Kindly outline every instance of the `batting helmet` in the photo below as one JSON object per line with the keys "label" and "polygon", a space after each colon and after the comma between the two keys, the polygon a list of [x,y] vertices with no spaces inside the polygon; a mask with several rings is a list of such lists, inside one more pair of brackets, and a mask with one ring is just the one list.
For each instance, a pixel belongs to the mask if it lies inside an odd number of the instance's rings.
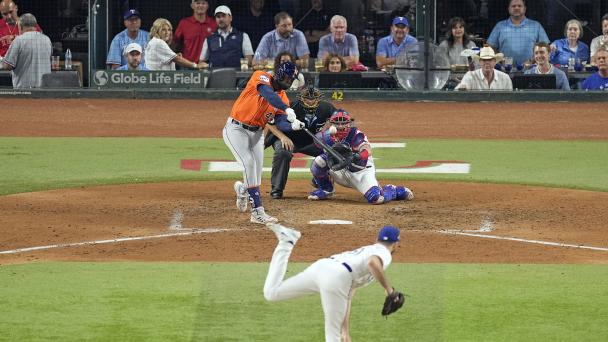
{"label": "batting helmet", "polygon": [[287,77],[288,77],[292,80],[296,79],[298,74],[298,72],[296,64],[290,61],[286,61],[288,62],[284,62],[279,65],[278,69],[275,70],[275,78],[280,81],[283,80]]}
{"label": "batting helmet", "polygon": [[316,88],[312,85],[310,85],[304,89],[298,94],[297,98],[301,104],[308,114],[314,114],[316,111],[323,96],[319,89]]}

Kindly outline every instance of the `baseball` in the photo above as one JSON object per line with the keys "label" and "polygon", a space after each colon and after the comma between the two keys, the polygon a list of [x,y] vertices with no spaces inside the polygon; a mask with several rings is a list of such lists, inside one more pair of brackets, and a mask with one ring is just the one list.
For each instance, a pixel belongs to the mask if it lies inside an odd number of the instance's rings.
{"label": "baseball", "polygon": [[329,134],[331,135],[335,135],[337,132],[337,127],[336,129],[335,125],[331,125],[328,129]]}

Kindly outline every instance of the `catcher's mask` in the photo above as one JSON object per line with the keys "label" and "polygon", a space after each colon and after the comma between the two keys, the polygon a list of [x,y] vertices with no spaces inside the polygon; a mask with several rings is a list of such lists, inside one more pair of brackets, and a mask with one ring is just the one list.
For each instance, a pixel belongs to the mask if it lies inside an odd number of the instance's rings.
{"label": "catcher's mask", "polygon": [[284,62],[280,64],[278,68],[275,70],[274,79],[278,88],[282,90],[286,90],[290,88],[293,82],[298,76],[298,70],[296,64],[292,62],[288,61],[289,62]]}
{"label": "catcher's mask", "polygon": [[337,130],[336,137],[340,140],[344,139],[348,134],[351,127],[352,120],[348,112],[343,109],[339,109],[334,112],[330,118],[330,123],[334,125]]}
{"label": "catcher's mask", "polygon": [[307,115],[312,115],[316,114],[316,111],[323,96],[319,89],[315,88],[312,84],[299,93],[297,97],[302,106],[305,110]]}

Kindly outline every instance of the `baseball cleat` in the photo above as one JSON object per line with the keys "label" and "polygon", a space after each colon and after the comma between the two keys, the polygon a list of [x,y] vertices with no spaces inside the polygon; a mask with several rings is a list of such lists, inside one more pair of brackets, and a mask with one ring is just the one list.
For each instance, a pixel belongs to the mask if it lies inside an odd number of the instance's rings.
{"label": "baseball cleat", "polygon": [[334,192],[324,191],[326,190],[321,189],[317,189],[309,194],[308,197],[309,200],[324,200],[329,198],[333,196]]}
{"label": "baseball cleat", "polygon": [[293,245],[300,239],[301,235],[299,231],[284,226],[277,223],[269,223],[265,225],[272,230],[275,234],[277,238],[280,242],[287,242]]}
{"label": "baseball cleat", "polygon": [[264,224],[270,223],[274,223],[278,222],[278,219],[269,215],[265,213],[265,211],[263,207],[256,207],[258,208],[253,208],[251,212],[251,217],[250,221],[253,223]]}
{"label": "baseball cleat", "polygon": [[248,197],[245,186],[244,185],[241,181],[236,181],[234,184],[234,188],[236,195],[236,205],[237,209],[241,212],[246,212],[247,210],[248,201]]}
{"label": "baseball cleat", "polygon": [[408,201],[413,200],[414,198],[414,193],[409,188],[405,187],[404,186],[405,192],[405,200]]}

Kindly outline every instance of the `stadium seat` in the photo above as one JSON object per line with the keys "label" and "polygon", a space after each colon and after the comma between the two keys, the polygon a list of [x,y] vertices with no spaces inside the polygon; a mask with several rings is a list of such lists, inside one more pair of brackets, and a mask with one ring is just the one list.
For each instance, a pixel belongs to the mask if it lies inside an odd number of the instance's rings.
{"label": "stadium seat", "polygon": [[57,71],[55,72],[47,73],[42,76],[41,88],[81,88],[80,79],[77,71]]}
{"label": "stadium seat", "polygon": [[236,69],[232,68],[219,68],[217,69],[212,69],[210,72],[209,78],[206,85],[207,88],[224,89],[236,89]]}

